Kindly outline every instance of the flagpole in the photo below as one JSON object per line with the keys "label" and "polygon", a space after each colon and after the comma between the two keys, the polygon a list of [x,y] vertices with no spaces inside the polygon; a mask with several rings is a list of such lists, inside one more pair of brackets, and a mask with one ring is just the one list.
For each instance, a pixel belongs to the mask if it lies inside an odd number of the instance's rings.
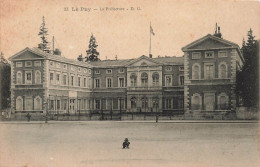
{"label": "flagpole", "polygon": [[150,42],[149,53],[149,57],[151,53],[151,21],[150,23],[150,31],[149,29],[150,33]]}

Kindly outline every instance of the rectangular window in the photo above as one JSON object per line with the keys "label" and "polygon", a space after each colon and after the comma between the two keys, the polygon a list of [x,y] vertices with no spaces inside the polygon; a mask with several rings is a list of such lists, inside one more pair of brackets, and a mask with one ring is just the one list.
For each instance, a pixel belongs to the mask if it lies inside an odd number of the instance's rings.
{"label": "rectangular window", "polygon": [[124,83],[124,78],[119,78],[119,87],[125,87],[125,83],[124,85],[125,81]]}
{"label": "rectangular window", "polygon": [[56,68],[60,68],[60,63],[56,63]]}
{"label": "rectangular window", "polygon": [[25,67],[32,67],[32,61],[26,61],[25,63]]}
{"label": "rectangular window", "polygon": [[62,109],[60,107],[60,100],[57,100],[57,110],[58,110]]}
{"label": "rectangular window", "polygon": [[54,81],[54,73],[50,73],[50,82],[53,83]]}
{"label": "rectangular window", "polygon": [[53,67],[54,66],[54,62],[52,61],[48,62],[51,64],[49,65]]}
{"label": "rectangular window", "polygon": [[78,72],[81,72],[81,68],[79,66],[78,68]]}
{"label": "rectangular window", "polygon": [[100,88],[100,79],[95,79],[95,88]]}
{"label": "rectangular window", "polygon": [[32,97],[25,97],[25,110],[32,110],[33,108],[33,104],[32,106],[33,102]]}
{"label": "rectangular window", "polygon": [[124,73],[124,69],[122,68],[120,68],[119,71],[119,73]]}
{"label": "rectangular window", "polygon": [[179,69],[179,71],[184,71],[184,66],[180,66]]}
{"label": "rectangular window", "polygon": [[60,74],[56,74],[56,84],[59,84],[60,82]]}
{"label": "rectangular window", "polygon": [[166,69],[166,71],[172,71],[172,67],[171,66],[167,66]]}
{"label": "rectangular window", "polygon": [[205,78],[208,79],[213,79],[214,77],[214,65],[206,65],[205,68]]}
{"label": "rectangular window", "polygon": [[74,76],[71,76],[71,86],[74,86]]}
{"label": "rectangular window", "polygon": [[22,67],[22,65],[23,67],[22,62],[16,62],[16,67]]}
{"label": "rectangular window", "polygon": [[112,86],[112,78],[107,78],[107,88],[111,88]]}
{"label": "rectangular window", "polygon": [[91,69],[88,70],[89,74],[91,74]]}
{"label": "rectangular window", "polygon": [[41,65],[41,61],[35,61],[34,64],[35,67],[40,67]]}
{"label": "rectangular window", "polygon": [[81,86],[81,77],[78,77],[78,86]]}
{"label": "rectangular window", "polygon": [[170,99],[166,99],[165,104],[165,108],[167,109],[171,109],[172,107],[172,100]]}
{"label": "rectangular window", "polygon": [[221,57],[219,58],[223,57],[227,57],[227,52],[225,51],[219,51],[218,53],[218,57]]}
{"label": "rectangular window", "polygon": [[205,52],[205,58],[214,58],[214,52],[212,51],[210,52]]}
{"label": "rectangular window", "polygon": [[26,71],[25,74],[25,84],[32,84],[32,72],[30,71]]}
{"label": "rectangular window", "polygon": [[107,69],[109,70],[106,70],[107,75],[108,74],[112,74],[112,70],[111,69]]}
{"label": "rectangular window", "polygon": [[74,71],[74,67],[71,65],[70,67],[71,71]]}
{"label": "rectangular window", "polygon": [[65,64],[63,64],[63,69],[67,69],[67,65]]}
{"label": "rectangular window", "polygon": [[199,52],[193,52],[192,55],[192,59],[200,59],[201,57],[201,53]]}
{"label": "rectangular window", "polygon": [[184,76],[180,76],[180,85],[184,85]]}
{"label": "rectangular window", "polygon": [[87,87],[87,79],[85,77],[83,83],[84,81],[84,87]]}
{"label": "rectangular window", "polygon": [[100,74],[100,70],[95,70],[95,74]]}
{"label": "rectangular window", "polygon": [[64,74],[63,77],[63,85],[67,85],[67,75]]}
{"label": "rectangular window", "polygon": [[95,101],[95,107],[96,109],[100,109],[100,101],[101,100],[97,99]]}
{"label": "rectangular window", "polygon": [[165,78],[165,84],[166,82],[165,86],[172,86],[172,76],[170,75],[166,75]]}
{"label": "rectangular window", "polygon": [[87,69],[84,68],[84,73],[87,73]]}

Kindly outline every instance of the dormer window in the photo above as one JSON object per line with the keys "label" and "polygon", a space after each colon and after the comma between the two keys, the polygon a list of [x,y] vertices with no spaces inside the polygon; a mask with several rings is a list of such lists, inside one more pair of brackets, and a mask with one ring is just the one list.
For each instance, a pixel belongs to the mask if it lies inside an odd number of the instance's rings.
{"label": "dormer window", "polygon": [[108,74],[112,74],[112,70],[111,69],[107,69],[109,70],[106,70],[107,75]]}
{"label": "dormer window", "polygon": [[210,52],[205,52],[205,58],[214,58],[214,52],[212,51]]}

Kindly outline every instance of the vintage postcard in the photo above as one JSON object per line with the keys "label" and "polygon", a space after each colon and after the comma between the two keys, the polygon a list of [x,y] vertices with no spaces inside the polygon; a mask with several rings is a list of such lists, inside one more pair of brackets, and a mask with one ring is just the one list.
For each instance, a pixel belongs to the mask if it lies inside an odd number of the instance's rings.
{"label": "vintage postcard", "polygon": [[136,167],[246,167],[256,167],[260,165],[259,114],[259,77],[260,1],[221,0],[97,0],[0,0],[0,124],[0,167]]}

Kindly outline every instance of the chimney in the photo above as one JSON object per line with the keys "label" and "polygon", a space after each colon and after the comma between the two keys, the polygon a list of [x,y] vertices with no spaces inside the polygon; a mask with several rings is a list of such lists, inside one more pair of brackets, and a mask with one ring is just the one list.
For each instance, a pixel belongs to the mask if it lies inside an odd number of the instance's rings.
{"label": "chimney", "polygon": [[149,58],[152,58],[152,54],[149,54]]}
{"label": "chimney", "polygon": [[61,56],[61,51],[57,48],[56,48],[53,53],[55,55]]}
{"label": "chimney", "polygon": [[219,37],[217,38],[222,38],[222,34],[220,32],[220,28],[217,24],[216,22],[216,26],[214,36]]}

